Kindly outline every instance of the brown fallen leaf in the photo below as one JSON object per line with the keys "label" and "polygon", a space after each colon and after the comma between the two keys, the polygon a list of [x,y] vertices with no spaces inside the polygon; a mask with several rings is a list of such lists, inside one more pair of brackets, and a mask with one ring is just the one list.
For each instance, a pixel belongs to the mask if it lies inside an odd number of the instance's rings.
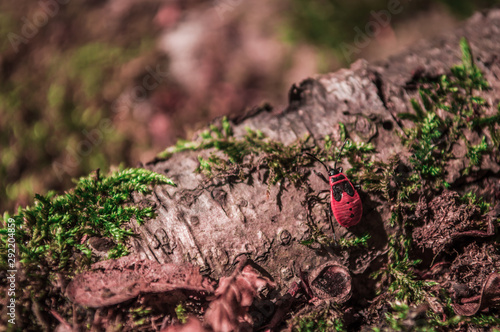
{"label": "brown fallen leaf", "polygon": [[469,298],[465,298],[461,299],[461,303],[454,303],[453,306],[454,310],[457,315],[467,316],[471,316],[482,310],[496,305],[500,305],[500,273],[491,273],[485,282],[482,288],[480,296],[473,296]]}
{"label": "brown fallen leaf", "polygon": [[184,325],[170,326],[160,332],[188,332],[195,331],[203,332],[207,331],[226,332],[233,332],[252,331],[253,323],[248,311],[259,291],[265,287],[275,287],[275,283],[268,278],[259,274],[256,269],[249,265],[247,260],[243,259],[230,277],[222,277],[219,282],[219,285],[215,293],[216,298],[210,304],[204,317],[204,327],[194,317]]}
{"label": "brown fallen leaf", "polygon": [[220,278],[219,286],[215,293],[217,298],[211,303],[205,315],[205,322],[212,327],[213,331],[223,332],[227,332],[247,330],[253,323],[247,312],[259,290],[268,286],[275,287],[275,283],[266,277],[260,275],[254,268],[243,261],[233,274],[232,276]]}
{"label": "brown fallen leaf", "polygon": [[139,259],[135,256],[127,256],[116,260],[110,260],[97,263],[92,266],[92,270],[77,275],[67,287],[66,294],[71,301],[80,305],[94,308],[115,305],[134,298],[141,294],[170,292],[179,290],[205,294],[214,293],[213,282],[200,274],[197,267],[190,265],[161,264],[155,261]]}

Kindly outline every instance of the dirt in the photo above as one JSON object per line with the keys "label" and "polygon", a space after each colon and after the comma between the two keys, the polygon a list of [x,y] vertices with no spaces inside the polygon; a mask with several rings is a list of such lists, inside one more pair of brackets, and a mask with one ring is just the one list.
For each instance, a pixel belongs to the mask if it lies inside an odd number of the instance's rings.
{"label": "dirt", "polygon": [[[482,217],[478,207],[460,203],[460,195],[456,192],[451,192],[447,191],[441,195],[434,198],[427,204],[422,199],[416,207],[415,217],[424,224],[415,228],[413,232],[413,239],[420,248],[425,249],[431,249],[435,255],[440,253],[455,242],[466,236],[471,237],[484,237],[493,235],[490,224],[493,221],[488,217]],[[489,227],[490,229],[479,230],[482,224],[484,228]]]}

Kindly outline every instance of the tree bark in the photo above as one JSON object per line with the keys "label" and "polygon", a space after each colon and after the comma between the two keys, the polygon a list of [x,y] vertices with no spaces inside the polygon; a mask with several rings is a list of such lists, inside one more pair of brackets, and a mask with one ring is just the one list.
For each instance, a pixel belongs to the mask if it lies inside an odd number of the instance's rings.
{"label": "tree bark", "polygon": [[[206,177],[194,172],[198,165],[197,155],[208,157],[210,151],[176,153],[167,160],[154,160],[143,167],[173,178],[178,187],[157,186],[150,196],[135,195],[134,201],[155,206],[158,216],[140,226],[134,223],[134,229],[139,234],[133,241],[133,250],[143,257],[165,263],[194,263],[215,278],[228,274],[239,255],[247,255],[274,277],[280,286],[284,286],[300,269],[309,270],[331,259],[342,261],[355,274],[365,272],[370,263],[383,253],[391,229],[388,223],[390,212],[389,204],[380,197],[360,191],[364,212],[360,225],[347,229],[334,225],[337,236],[361,235],[368,232],[371,236],[370,247],[347,252],[310,248],[300,243],[307,238],[307,211],[304,202],[307,191],[285,182],[282,189],[272,185],[269,192],[258,171],[251,174],[253,181],[228,184],[214,182],[206,187]],[[356,142],[371,142],[378,149],[372,159],[386,162],[394,154],[407,154],[398,136],[404,128],[412,125],[409,121],[401,120],[397,113],[412,112],[410,99],[419,95],[413,84],[421,77],[436,77],[449,72],[450,67],[461,62],[460,37],[466,37],[471,45],[476,63],[492,88],[482,94],[489,106],[487,114],[495,114],[497,109],[500,68],[500,10],[493,10],[487,13],[477,13],[455,32],[430,41],[423,41],[405,52],[373,65],[359,59],[350,68],[308,79],[290,89],[289,105],[284,110],[272,111],[263,109],[232,120],[234,135],[241,138],[245,133],[245,127],[261,131],[269,138],[290,144],[308,134],[318,141],[326,135],[339,139],[339,122],[345,124],[352,140]],[[452,169],[448,170],[447,179],[455,190],[475,190],[485,195],[493,195],[491,187],[484,184],[498,182],[500,168],[492,157],[486,156],[477,175],[465,178]],[[312,212],[313,220],[328,234],[332,234],[325,212],[326,206],[317,205]],[[329,188],[313,174],[308,179],[311,188],[316,192]],[[472,144],[481,142],[478,133],[468,133]],[[281,204],[275,199],[281,190]]]}

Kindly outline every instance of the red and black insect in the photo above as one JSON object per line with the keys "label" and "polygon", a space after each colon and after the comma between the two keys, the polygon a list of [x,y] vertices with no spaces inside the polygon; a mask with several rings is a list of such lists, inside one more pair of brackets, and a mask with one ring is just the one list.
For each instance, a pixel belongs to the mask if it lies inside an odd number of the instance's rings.
{"label": "red and black insect", "polygon": [[345,227],[350,227],[358,224],[362,216],[363,210],[362,203],[358,193],[352,184],[344,173],[342,173],[342,167],[336,168],[338,159],[347,141],[344,142],[335,162],[334,168],[330,168],[312,154],[307,154],[321,163],[327,171],[329,176],[329,180],[322,174],[315,171],[316,174],[324,181],[330,185],[331,211],[339,224]]}

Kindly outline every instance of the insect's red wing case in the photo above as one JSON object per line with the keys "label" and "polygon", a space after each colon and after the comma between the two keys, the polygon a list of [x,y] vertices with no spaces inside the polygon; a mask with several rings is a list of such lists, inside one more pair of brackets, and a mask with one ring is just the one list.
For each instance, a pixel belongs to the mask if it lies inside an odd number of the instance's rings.
{"label": "insect's red wing case", "polygon": [[[340,175],[343,175],[345,179],[340,180],[333,183],[330,179],[331,187],[331,203],[332,211],[337,222],[341,225],[345,227],[350,227],[358,224],[361,219],[363,211],[362,204],[359,195],[352,185],[352,184],[343,173],[340,173],[334,177],[340,177]],[[340,184],[345,182],[348,182],[353,189],[354,194],[351,197],[347,192],[343,191],[340,201],[336,201],[334,198],[334,194],[332,189],[334,185]]]}

